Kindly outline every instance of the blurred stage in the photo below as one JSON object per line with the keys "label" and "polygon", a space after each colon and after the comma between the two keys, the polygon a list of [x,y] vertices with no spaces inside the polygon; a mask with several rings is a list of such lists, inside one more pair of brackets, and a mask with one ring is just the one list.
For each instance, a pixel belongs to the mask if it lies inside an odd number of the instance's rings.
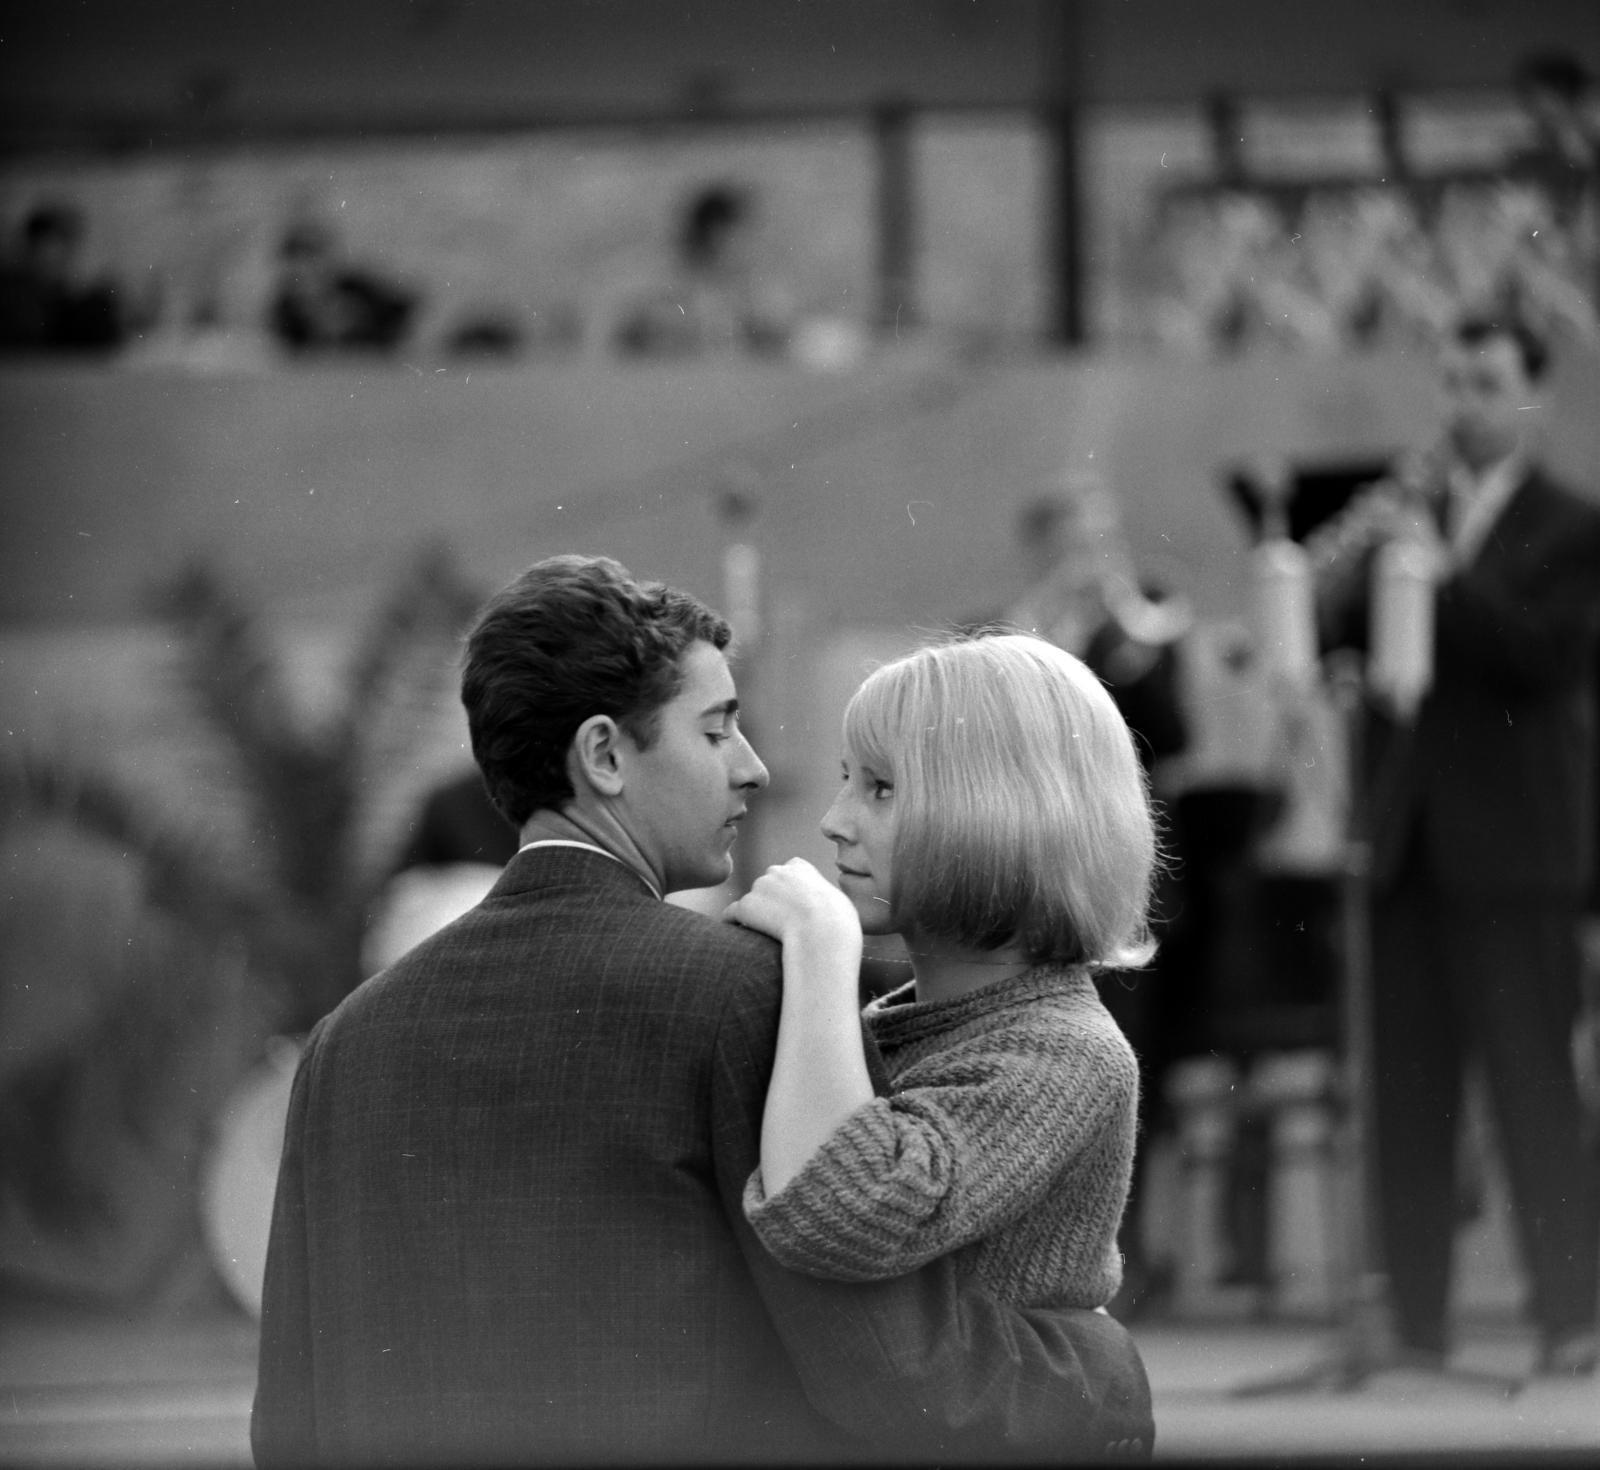
{"label": "blurred stage", "polygon": [[[1593,1464],[1600,1455],[1600,1398],[1591,1382],[1535,1381],[1515,1397],[1404,1371],[1386,1373],[1356,1393],[1238,1398],[1235,1391],[1312,1366],[1326,1349],[1327,1333],[1303,1325],[1159,1324],[1135,1329],[1154,1394],[1157,1461],[1257,1462],[1312,1459],[1538,1464]],[[254,1387],[255,1327],[239,1318],[214,1318],[144,1327],[91,1320],[10,1321],[0,1331],[0,1457],[10,1466],[249,1466],[248,1421]],[[1531,1333],[1511,1322],[1490,1319],[1472,1325],[1453,1361],[1459,1366],[1514,1375],[1528,1371],[1536,1347]]]}

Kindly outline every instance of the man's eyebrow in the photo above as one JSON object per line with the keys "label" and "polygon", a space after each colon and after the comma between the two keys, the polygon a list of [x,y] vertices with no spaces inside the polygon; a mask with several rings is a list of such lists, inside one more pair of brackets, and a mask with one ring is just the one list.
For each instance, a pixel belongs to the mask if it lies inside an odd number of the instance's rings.
{"label": "man's eyebrow", "polygon": [[739,711],[739,700],[735,697],[711,706],[702,711],[700,718],[717,717],[726,717]]}

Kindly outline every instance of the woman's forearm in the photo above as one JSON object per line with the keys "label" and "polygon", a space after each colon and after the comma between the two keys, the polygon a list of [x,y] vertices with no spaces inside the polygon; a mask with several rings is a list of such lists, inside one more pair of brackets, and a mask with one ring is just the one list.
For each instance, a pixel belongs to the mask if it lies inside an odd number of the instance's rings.
{"label": "woman's forearm", "polygon": [[834,1130],[874,1095],[864,1056],[858,1000],[861,947],[859,936],[832,935],[822,938],[801,938],[784,944],[784,986],[775,1061],[764,1110],[761,1143],[762,1188],[768,1198],[780,1191],[799,1171]]}

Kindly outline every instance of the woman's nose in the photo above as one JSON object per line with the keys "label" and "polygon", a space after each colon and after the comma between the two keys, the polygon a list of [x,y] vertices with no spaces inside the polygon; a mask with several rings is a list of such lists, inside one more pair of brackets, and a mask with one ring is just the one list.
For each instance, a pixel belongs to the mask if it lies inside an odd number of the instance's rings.
{"label": "woman's nose", "polygon": [[820,824],[822,833],[829,841],[849,843],[852,839],[852,830],[848,822],[847,805],[847,793],[841,789],[824,815]]}

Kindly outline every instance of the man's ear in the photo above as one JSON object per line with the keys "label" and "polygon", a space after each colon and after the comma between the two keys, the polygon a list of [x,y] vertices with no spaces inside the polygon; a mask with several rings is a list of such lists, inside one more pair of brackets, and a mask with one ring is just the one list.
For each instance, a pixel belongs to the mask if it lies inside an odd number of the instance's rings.
{"label": "man's ear", "polygon": [[619,752],[622,732],[611,716],[597,715],[586,719],[576,731],[568,756],[568,770],[576,791],[587,788],[598,796],[615,797],[622,792],[624,784]]}

